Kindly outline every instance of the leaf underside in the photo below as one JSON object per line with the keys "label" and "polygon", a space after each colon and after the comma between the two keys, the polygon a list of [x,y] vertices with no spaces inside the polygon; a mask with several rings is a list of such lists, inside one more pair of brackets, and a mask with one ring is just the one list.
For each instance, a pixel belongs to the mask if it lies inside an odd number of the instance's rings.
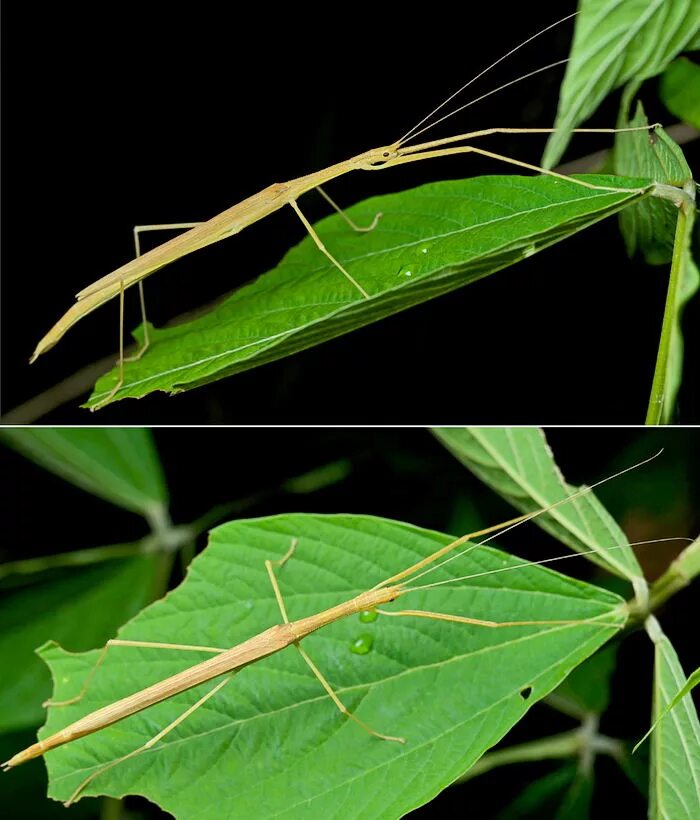
{"label": "leaf underside", "polygon": [[609,93],[631,81],[637,83],[661,73],[671,60],[689,46],[698,35],[700,24],[700,5],[697,0],[581,0],[570,57],[562,85],[555,125],[557,131],[549,138],[542,163],[546,167],[553,167],[559,162],[570,139],[572,129],[584,122],[597,108]]}
{"label": "leaf underside", "polygon": [[[231,295],[211,312],[189,323],[151,332],[151,347],[140,360],[125,364],[125,383],[113,399],[143,396],[155,390],[174,392],[189,389],[295,353],[462,286],[521,260],[646,196],[649,181],[590,175],[580,177],[591,183],[631,189],[628,194],[598,190],[550,177],[525,177],[509,175],[433,183],[408,191],[369,199],[349,209],[347,214],[359,224],[366,224],[380,211],[383,215],[376,230],[362,235],[351,231],[338,214],[322,220],[314,227],[330,251],[372,296],[367,300],[320,252],[309,236],[288,252],[277,267]],[[118,379],[116,369],[99,380],[86,407],[104,400]]]}
{"label": "leaf underside", "polygon": [[[522,512],[529,513],[563,500],[580,489],[567,484],[553,457],[543,431],[538,428],[468,428],[434,428],[433,433],[469,470]],[[624,546],[628,539],[617,523],[591,491],[534,519],[535,523],[575,550],[581,552],[596,550],[596,554],[587,556],[620,576],[630,579],[643,575],[632,549]]]}
{"label": "leaf underside", "polygon": [[[353,615],[303,640],[306,649],[350,710],[376,730],[406,738],[405,745],[377,740],[340,714],[292,646],[241,671],[227,686],[152,749],[110,769],[90,783],[86,794],[142,794],[179,818],[284,817],[365,818],[401,815],[431,799],[472,765],[484,751],[501,739],[532,705],[559,684],[570,671],[610,638],[624,622],[618,596],[539,567],[528,567],[407,595],[387,608],[417,608],[496,620],[582,619],[601,615],[606,622],[514,627],[495,629],[405,617],[363,622]],[[123,627],[120,638],[229,647],[281,620],[263,560],[282,557],[293,537],[300,538],[295,556],[277,573],[291,619],[307,616],[355,595],[450,541],[449,536],[382,519],[359,516],[288,515],[226,524],[213,531],[208,548],[192,563],[185,583]],[[66,800],[88,774],[145,743],[214,685],[207,684],[47,754],[51,797]],[[51,709],[43,737],[87,713],[210,656],[205,654],[115,646],[108,652],[84,700],[74,706]],[[98,654],[72,655],[51,644],[41,652],[51,668],[58,699],[75,695]],[[483,546],[425,578],[437,580],[518,564],[520,560]],[[350,652],[350,646],[361,634],[373,638],[372,650],[363,656]]]}
{"label": "leaf underside", "polygon": [[38,428],[4,429],[0,435],[7,444],[41,466],[80,487],[115,504],[138,513],[148,512],[167,503],[168,493],[159,457],[150,431],[144,428]]}

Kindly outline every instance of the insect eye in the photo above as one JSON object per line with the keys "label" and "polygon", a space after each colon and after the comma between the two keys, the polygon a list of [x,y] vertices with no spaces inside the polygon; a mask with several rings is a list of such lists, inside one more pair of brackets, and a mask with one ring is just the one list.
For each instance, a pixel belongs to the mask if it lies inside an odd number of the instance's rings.
{"label": "insect eye", "polygon": [[390,152],[386,151],[383,153],[383,157],[386,158],[388,158],[390,156]]}

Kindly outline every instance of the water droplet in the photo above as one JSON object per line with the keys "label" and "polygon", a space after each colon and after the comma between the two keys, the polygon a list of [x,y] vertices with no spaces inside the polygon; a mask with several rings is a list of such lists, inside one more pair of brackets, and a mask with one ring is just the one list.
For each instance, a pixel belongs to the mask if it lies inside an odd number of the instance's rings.
{"label": "water droplet", "polygon": [[403,274],[407,277],[409,277],[413,274],[412,273],[411,271],[407,271]]}
{"label": "water droplet", "polygon": [[378,617],[377,611],[372,609],[368,609],[370,610],[365,610],[359,613],[359,618],[360,622],[365,623],[370,623],[376,621]]}
{"label": "water droplet", "polygon": [[371,651],[374,640],[373,636],[368,634],[362,634],[353,640],[350,645],[350,651],[355,654],[364,655]]}
{"label": "water droplet", "polygon": [[426,254],[428,253],[428,249],[426,248],[424,248],[420,251],[424,254]]}

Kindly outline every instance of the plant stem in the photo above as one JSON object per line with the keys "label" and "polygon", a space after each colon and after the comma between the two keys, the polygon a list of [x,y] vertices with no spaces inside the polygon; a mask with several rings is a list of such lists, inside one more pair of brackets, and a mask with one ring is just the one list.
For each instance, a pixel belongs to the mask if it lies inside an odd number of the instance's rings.
{"label": "plant stem", "polygon": [[456,785],[462,783],[493,769],[505,765],[549,759],[563,759],[582,756],[584,753],[594,755],[598,753],[607,754],[619,759],[624,753],[622,743],[612,738],[592,732],[590,726],[583,726],[571,731],[512,746],[486,754],[452,784]]}
{"label": "plant stem", "polygon": [[[679,287],[689,260],[690,244],[695,211],[694,193],[695,184],[692,180],[684,186],[683,191],[688,196],[682,196],[674,201],[678,208],[678,213],[669,280],[661,334],[654,375],[645,424],[650,425],[659,425],[672,409],[665,411],[664,406],[669,353],[676,320]],[[667,186],[657,186],[663,198],[673,198],[664,195]]]}
{"label": "plant stem", "polygon": [[90,565],[109,560],[133,557],[142,553],[142,540],[134,542],[80,550],[59,554],[39,557],[0,564],[0,578],[15,574],[26,575],[61,567]]}
{"label": "plant stem", "polygon": [[648,607],[643,610],[640,607],[636,598],[628,602],[627,606],[629,611],[630,623],[635,626],[644,621],[650,612],[655,610],[676,593],[688,585],[696,577],[700,575],[700,537],[694,541],[671,563],[667,569],[650,587]]}

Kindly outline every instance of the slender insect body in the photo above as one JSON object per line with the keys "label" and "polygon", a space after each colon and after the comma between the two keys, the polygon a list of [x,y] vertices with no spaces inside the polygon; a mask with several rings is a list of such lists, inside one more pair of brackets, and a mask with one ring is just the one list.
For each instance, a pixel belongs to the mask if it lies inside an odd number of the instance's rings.
{"label": "slender insect body", "polygon": [[280,651],[330,623],[392,601],[402,592],[399,586],[367,591],[322,613],[288,623],[275,625],[242,643],[207,660],[93,712],[69,725],[60,731],[20,752],[3,765],[7,768],[12,768],[59,746],[111,725],[142,710],[221,675],[239,670],[256,661]]}

